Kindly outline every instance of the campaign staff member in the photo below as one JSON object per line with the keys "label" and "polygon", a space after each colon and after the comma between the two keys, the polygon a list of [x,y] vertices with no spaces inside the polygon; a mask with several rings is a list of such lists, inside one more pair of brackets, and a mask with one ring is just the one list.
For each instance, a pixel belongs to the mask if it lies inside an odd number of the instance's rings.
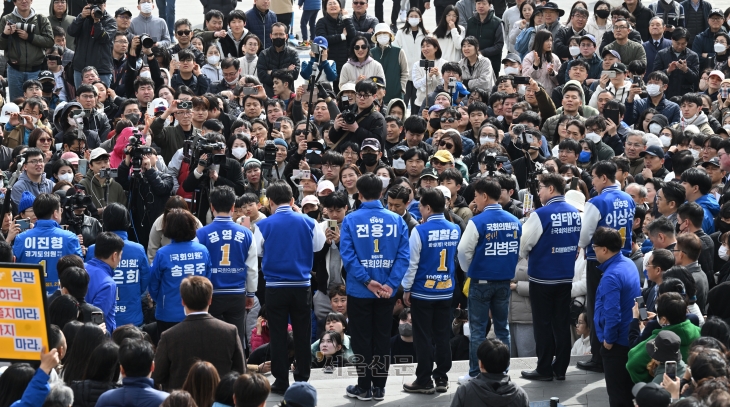
{"label": "campaign staff member", "polygon": [[408,229],[403,217],[384,208],[380,200],[383,187],[381,179],[372,173],[366,173],[358,179],[356,185],[362,203],[358,210],[346,216],[343,221],[340,236],[340,252],[343,264],[347,272],[346,283],[348,298],[348,327],[353,353],[361,356],[358,372],[358,384],[346,387],[346,395],[361,400],[383,400],[389,367],[391,323],[395,301],[395,294],[409,265],[409,254]]}
{"label": "campaign staff member", "polygon": [[66,255],[73,254],[83,257],[78,237],[71,232],[62,229],[59,224],[62,217],[62,211],[59,197],[54,194],[42,193],[36,198],[33,204],[33,210],[37,218],[34,228],[26,231],[17,236],[14,242],[13,251],[17,263],[39,264],[44,266],[45,287],[47,295],[50,295],[59,288],[59,281],[57,271],[57,263],[60,258]]}

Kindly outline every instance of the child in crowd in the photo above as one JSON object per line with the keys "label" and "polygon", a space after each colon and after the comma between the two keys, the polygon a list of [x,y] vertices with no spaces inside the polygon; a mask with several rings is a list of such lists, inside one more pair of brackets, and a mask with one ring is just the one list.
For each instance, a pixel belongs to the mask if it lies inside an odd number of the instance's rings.
{"label": "child in crowd", "polygon": [[590,334],[590,327],[589,327],[585,312],[580,314],[576,323],[576,333],[580,336],[575,342],[571,350],[571,356],[591,355]]}

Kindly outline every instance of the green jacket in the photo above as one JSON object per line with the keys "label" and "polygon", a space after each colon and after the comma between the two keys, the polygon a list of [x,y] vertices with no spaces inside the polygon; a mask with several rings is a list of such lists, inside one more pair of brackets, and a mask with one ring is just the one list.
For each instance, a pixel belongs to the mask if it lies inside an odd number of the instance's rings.
{"label": "green jacket", "polygon": [[[165,121],[160,117],[155,118],[150,126],[150,130],[153,140],[161,149],[161,154],[167,164],[169,163],[176,151],[184,146],[185,136],[184,130],[179,125],[173,126],[165,126]],[[194,129],[193,130],[193,136],[200,132]]]}
{"label": "green jacket", "polygon": [[646,340],[633,347],[629,352],[628,357],[628,361],[626,367],[634,383],[643,382],[647,383],[653,380],[647,369],[647,365],[652,359],[646,350],[646,346],[647,342],[652,340],[663,330],[671,331],[677,334],[681,340],[680,350],[682,355],[682,360],[687,360],[689,347],[694,340],[700,337],[700,328],[696,326],[687,318],[684,322],[654,330],[651,336]]}
{"label": "green jacket", "polygon": [[402,99],[405,92],[406,82],[410,79],[409,70],[405,53],[398,47],[391,45],[384,47],[377,45],[371,49],[372,57],[382,65],[385,75],[386,93],[383,101],[386,105],[393,99]]}
{"label": "green jacket", "polygon": [[30,72],[36,70],[40,70],[41,66],[45,60],[45,54],[44,49],[51,48],[54,44],[54,39],[50,22],[45,16],[37,14],[32,8],[28,19],[23,19],[18,15],[16,10],[0,18],[0,27],[5,27],[8,21],[13,24],[24,22],[35,25],[33,31],[28,33],[28,40],[22,40],[16,33],[9,36],[0,33],[0,48],[4,51],[9,64],[14,68],[23,72]]}
{"label": "green jacket", "polygon": [[122,186],[114,180],[107,180],[105,186],[102,186],[99,180],[95,177],[94,172],[89,169],[84,179],[79,183],[85,187],[86,195],[92,198],[92,203],[99,209],[105,207],[110,203],[116,202],[126,207],[127,203],[127,196]]}
{"label": "green jacket", "polygon": [[73,51],[75,50],[75,38],[68,33],[68,28],[73,22],[76,17],[68,15],[68,4],[65,12],[63,13],[61,18],[55,17],[53,9],[54,5],[54,1],[51,1],[49,7],[49,12],[48,19],[52,27],[61,26],[66,32],[65,39],[66,37],[66,44],[67,48]]}

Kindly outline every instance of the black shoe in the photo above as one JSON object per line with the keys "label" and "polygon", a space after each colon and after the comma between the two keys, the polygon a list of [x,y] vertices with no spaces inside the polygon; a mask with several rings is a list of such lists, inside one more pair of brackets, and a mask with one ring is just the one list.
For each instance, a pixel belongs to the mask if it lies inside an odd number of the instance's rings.
{"label": "black shoe", "polygon": [[435,389],[432,383],[428,385],[421,385],[414,381],[413,383],[409,384],[404,384],[403,387],[404,391],[410,393],[431,394],[435,394]]}
{"label": "black shoe", "polygon": [[349,397],[356,398],[363,401],[369,401],[373,399],[373,394],[371,389],[365,390],[356,385],[351,385],[346,388],[346,395]]}
{"label": "black shoe", "polygon": [[271,386],[271,393],[277,394],[280,395],[284,395],[289,386],[288,384],[286,385],[279,384],[278,381],[274,381],[276,382]]}
{"label": "black shoe", "polygon": [[535,370],[523,370],[521,373],[522,377],[529,380],[550,381],[554,380],[552,375],[548,376],[545,376],[540,374]]}
{"label": "black shoe", "polygon": [[557,372],[555,375],[555,379],[561,381],[562,381],[566,380],[566,376],[564,375],[558,375]]}
{"label": "black shoe", "polygon": [[442,393],[447,392],[448,388],[449,388],[449,384],[448,380],[444,378],[440,378],[435,380],[436,384],[435,389],[437,392]]}
{"label": "black shoe", "polygon": [[577,364],[577,368],[582,370],[591,371],[598,373],[602,373],[604,372],[602,364],[600,364],[591,360],[587,360],[589,361],[578,361]]}

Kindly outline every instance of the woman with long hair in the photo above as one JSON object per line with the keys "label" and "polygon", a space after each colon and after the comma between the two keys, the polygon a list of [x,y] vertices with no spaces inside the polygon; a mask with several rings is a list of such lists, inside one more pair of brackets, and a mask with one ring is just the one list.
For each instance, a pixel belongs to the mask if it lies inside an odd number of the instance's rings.
{"label": "woman with long hair", "polygon": [[87,364],[89,363],[93,352],[96,347],[110,340],[105,334],[101,327],[93,323],[85,323],[79,330],[73,339],[73,343],[68,351],[67,356],[64,360],[66,361],[61,375],[65,384],[70,385],[75,381],[79,380],[83,380]]}
{"label": "woman with long hair", "polygon": [[57,326],[63,329],[63,328],[68,322],[78,320],[79,312],[79,302],[72,296],[68,294],[59,296],[52,301],[48,309],[49,323]]}
{"label": "woman with long hair", "polygon": [[219,375],[214,365],[209,362],[203,361],[198,361],[191,366],[182,388],[189,393],[195,401],[198,407],[211,407],[214,403],[216,389],[220,381]]}
{"label": "woman with long hair", "polygon": [[118,357],[119,350],[119,346],[112,341],[106,341],[98,346],[92,351],[87,365],[82,380],[72,382],[69,387],[74,391],[74,406],[86,407],[89,406],[95,406],[99,397],[106,391],[116,388],[120,373],[120,365]]}
{"label": "woman with long hair", "polygon": [[586,32],[594,36],[596,40],[596,48],[598,49],[601,45],[603,34],[607,31],[611,32],[612,28],[612,23],[610,18],[611,5],[607,2],[603,0],[598,0],[594,6],[594,13],[589,18],[585,27]]}
{"label": "woman with long hair", "polygon": [[360,205],[359,195],[356,184],[357,180],[362,174],[358,167],[354,164],[350,164],[343,167],[340,172],[340,182],[345,188],[349,202],[349,206],[352,210],[356,210]]}
{"label": "woman with long hair", "polygon": [[[174,195],[169,198],[166,203],[163,214],[158,217],[153,224],[149,237],[147,252],[148,259],[151,264],[158,250],[170,243],[170,239],[164,236],[163,232],[167,215],[170,211],[177,208],[178,209],[188,210],[188,204],[182,196]],[[197,224],[197,229],[204,227],[198,219]]]}
{"label": "woman with long hair", "polygon": [[[327,39],[328,43],[328,58],[336,63],[337,74],[339,76],[343,67],[346,63],[348,58],[348,45],[357,33],[351,18],[343,18],[342,6],[339,0],[327,0],[323,13],[323,17],[318,20],[315,28],[316,36],[321,36]],[[333,85],[335,93],[339,93],[339,85],[336,81]]]}
{"label": "woman with long hair", "polygon": [[38,127],[31,132],[29,136],[29,147],[34,147],[38,148],[42,151],[44,160],[47,164],[50,161],[54,153],[54,138],[49,129],[41,127]]}
{"label": "woman with long hair", "polygon": [[459,60],[459,65],[462,71],[461,79],[463,84],[470,90],[481,89],[488,91],[492,90],[495,81],[493,68],[490,60],[484,56],[479,51],[479,44],[478,39],[472,36],[468,36],[461,41],[461,51],[464,57]]}
{"label": "woman with long hair", "polygon": [[522,31],[528,29],[529,27],[533,27],[533,32],[535,27],[530,25],[532,20],[532,17],[535,12],[536,6],[534,0],[525,0],[519,7],[519,11],[520,19],[515,22],[511,27],[505,27],[509,30],[508,34],[510,43],[515,44],[518,36]]}
{"label": "woman with long hair", "polygon": [[535,35],[532,51],[525,56],[522,63],[522,69],[523,75],[531,77],[537,82],[540,83],[549,95],[558,84],[557,73],[559,71],[561,63],[557,55],[552,52],[553,48],[553,36],[551,32],[547,30],[540,30]]}
{"label": "woman with long hair", "polygon": [[35,374],[36,370],[28,363],[16,363],[10,365],[3,373],[0,377],[0,407],[9,407],[17,401],[21,400],[22,396]]}
{"label": "woman with long hair", "polygon": [[363,36],[359,35],[353,39],[349,49],[349,57],[346,64],[342,67],[340,75],[339,84],[340,88],[347,83],[355,84],[361,80],[375,76],[384,78],[385,74],[382,65],[371,57],[370,46],[368,39]]}
{"label": "woman with long hair", "polygon": [[[442,57],[442,51],[438,41],[435,37],[427,36],[421,42],[421,59],[413,64],[411,73],[413,85],[417,91],[415,100],[411,107],[411,114],[416,114],[420,116],[420,110],[428,94],[434,91],[438,85],[444,85],[444,81],[441,72],[442,65],[447,62]],[[431,66],[427,68],[421,67],[422,60],[428,61]]]}
{"label": "woman with long hair", "polygon": [[[412,67],[422,59],[420,47],[424,38],[428,33],[424,26],[421,12],[418,8],[412,7],[407,14],[407,20],[403,27],[396,33],[394,45],[401,48],[405,53],[408,67]],[[412,78],[407,81],[404,103],[411,106],[411,111],[415,112],[414,106],[418,105],[415,102],[417,95],[416,87]]]}
{"label": "woman with long hair", "polygon": [[592,167],[598,160],[598,155],[597,150],[592,140],[584,139],[579,142],[581,146],[582,150],[578,158],[577,162],[579,168],[585,171],[589,171]]}
{"label": "woman with long hair", "polygon": [[438,40],[442,48],[443,58],[448,61],[459,61],[462,57],[461,46],[462,40],[465,35],[465,27],[458,25],[459,19],[458,11],[453,4],[445,7],[445,9],[439,23],[433,34]]}
{"label": "woman with long hair", "polygon": [[257,65],[258,55],[262,49],[262,43],[258,36],[252,33],[248,33],[243,39],[241,43],[242,50],[244,54],[243,56],[239,58],[241,72],[241,76],[252,75],[257,75]]}
{"label": "woman with long hair", "polygon": [[533,40],[536,33],[537,27],[543,24],[543,17],[542,12],[536,6],[529,19],[525,18],[526,23],[521,25],[521,22],[517,22],[519,25],[519,29],[514,35],[515,48],[517,52],[522,60],[530,51],[529,44],[533,43]]}

